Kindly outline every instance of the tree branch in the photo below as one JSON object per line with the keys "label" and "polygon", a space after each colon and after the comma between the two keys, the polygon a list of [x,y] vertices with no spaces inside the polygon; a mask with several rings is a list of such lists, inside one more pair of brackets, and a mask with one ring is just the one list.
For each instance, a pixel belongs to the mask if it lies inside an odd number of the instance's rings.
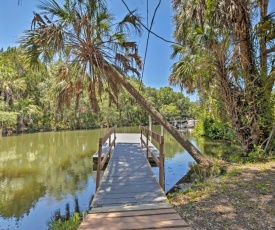
{"label": "tree branch", "polygon": [[273,52],[275,52],[275,47],[273,47],[271,48],[266,50],[262,55],[263,56],[267,55]]}

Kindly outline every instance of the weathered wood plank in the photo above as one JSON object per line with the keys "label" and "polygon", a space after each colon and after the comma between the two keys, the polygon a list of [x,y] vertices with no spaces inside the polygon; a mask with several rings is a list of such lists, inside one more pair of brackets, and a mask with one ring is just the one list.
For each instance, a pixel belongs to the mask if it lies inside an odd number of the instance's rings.
{"label": "weathered wood plank", "polygon": [[177,212],[172,208],[168,208],[170,209],[162,209],[150,210],[152,209],[146,210],[139,210],[129,211],[117,212],[99,213],[91,213],[93,219],[94,218],[103,218],[107,217],[108,218],[114,217],[139,216],[148,215],[171,214],[177,214]]}
{"label": "weathered wood plank", "polygon": [[140,229],[165,229],[173,227],[181,227],[182,230],[185,230],[184,227],[189,227],[188,224],[181,219],[171,220],[167,220],[157,219],[156,221],[152,221],[152,216],[142,216],[138,218],[137,217],[133,217],[127,218],[129,217],[121,218],[105,218],[104,221],[101,219],[91,219],[89,214],[83,223],[80,226],[79,230],[91,229],[104,230],[108,229],[113,230],[122,230],[133,229],[131,230]]}
{"label": "weathered wood plank", "polygon": [[[141,177],[145,178],[150,177],[154,177],[154,175],[147,175],[147,173],[145,172],[140,172],[137,174],[132,174],[132,172],[130,171],[126,172],[121,172],[118,174],[117,175],[113,174],[110,173],[110,174],[103,177],[102,180],[103,182],[105,178],[110,178],[119,177],[121,179],[127,179],[127,176],[130,180],[130,176],[133,180],[133,181],[137,179],[135,178],[143,179],[139,177]],[[134,175],[136,176],[133,176]]]}
{"label": "weathered wood plank", "polygon": [[101,183],[107,183],[111,185],[120,186],[126,186],[130,184],[132,184],[136,186],[143,186],[144,184],[148,184],[157,183],[155,179],[153,178],[146,178],[145,180],[141,180],[137,179],[135,181],[127,180],[118,180],[114,178],[112,179],[110,179],[102,181]]}
{"label": "weathered wood plank", "polygon": [[137,191],[135,192],[130,193],[126,191],[123,193],[117,192],[117,193],[99,194],[98,193],[97,199],[102,199],[102,198],[106,199],[110,198],[114,199],[119,198],[138,198],[143,199],[143,198],[147,199],[151,199],[152,200],[161,197],[166,199],[162,194],[147,192],[145,192],[141,193]]}
{"label": "weathered wood plank", "polygon": [[129,182],[138,184],[141,183],[147,183],[151,182],[152,183],[156,183],[156,178],[154,176],[140,175],[136,175],[134,176],[124,177],[120,176],[114,177],[116,176],[111,177],[111,176],[103,178],[101,181],[101,182],[110,183],[129,183]]}
{"label": "weathered wood plank", "polygon": [[90,214],[90,218],[94,219],[94,223],[96,223],[102,221],[102,217],[106,222],[108,221],[109,223],[109,221],[116,224],[120,222],[122,220],[126,223],[132,222],[134,217],[134,220],[141,223],[146,222],[158,222],[164,220],[182,220],[182,218],[178,215],[174,213],[158,214],[157,215],[151,214],[149,215],[145,213],[146,214],[140,215],[131,215],[131,213],[127,213],[130,215],[118,216],[110,216],[105,214],[101,215],[97,214]]}
{"label": "weathered wood plank", "polygon": [[147,204],[132,206],[123,206],[111,207],[107,207],[95,208],[91,209],[90,213],[95,213],[112,212],[124,212],[133,211],[150,210],[163,210],[172,209],[172,206],[168,203],[163,203],[159,204]]}
{"label": "weathered wood plank", "polygon": [[[136,191],[136,190],[134,191],[125,191],[124,195],[125,194],[138,194],[151,193],[151,190],[147,191],[146,190],[142,191],[138,190],[140,191]],[[123,194],[120,190],[116,190],[108,191],[107,189],[105,190],[109,192],[107,193],[111,195],[114,194]],[[95,200],[97,196],[103,196],[108,195],[106,194],[104,195],[105,191],[103,190],[99,190],[101,191],[98,191],[94,198]],[[156,191],[155,194],[157,195]],[[157,193],[160,194],[161,196],[161,193]]]}
{"label": "weathered wood plank", "polygon": [[151,203],[150,200],[154,203],[163,203],[160,201],[166,201],[166,198],[163,196],[159,194],[154,194],[147,196],[144,195],[137,192],[129,193],[122,193],[116,192],[118,193],[113,193],[106,196],[102,196],[102,195],[97,198],[96,202],[102,202],[102,200],[107,199],[121,199],[125,198],[125,200],[129,200],[129,203],[131,203],[131,198],[133,202],[135,199],[138,203],[138,200],[146,200],[150,203],[147,204]]}
{"label": "weathered wood plank", "polygon": [[102,183],[100,189],[101,190],[107,189],[110,188],[113,190],[118,190],[118,189],[122,191],[122,193],[124,189],[134,190],[138,190],[143,191],[144,188],[147,191],[149,188],[153,193],[155,188],[155,190],[158,190],[159,188],[155,181],[155,184],[142,184],[144,185],[136,184],[126,184],[122,185],[114,184],[113,183],[109,184]]}
{"label": "weathered wood plank", "polygon": [[153,199],[150,197],[142,197],[135,196],[131,197],[127,197],[111,198],[107,198],[97,199],[95,203],[98,206],[105,206],[109,205],[109,206],[125,204],[140,204],[157,203],[161,203],[166,201],[166,198],[160,196]]}

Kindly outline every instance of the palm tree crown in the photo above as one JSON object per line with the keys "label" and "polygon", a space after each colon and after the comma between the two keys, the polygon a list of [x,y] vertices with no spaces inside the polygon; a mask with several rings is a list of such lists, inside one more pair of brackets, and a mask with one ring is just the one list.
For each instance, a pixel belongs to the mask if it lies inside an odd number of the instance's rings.
{"label": "palm tree crown", "polygon": [[31,30],[26,30],[20,41],[27,50],[30,63],[34,63],[41,59],[47,63],[53,60],[62,59],[66,64],[59,69],[58,80],[61,86],[61,90],[59,94],[59,105],[68,104],[74,95],[77,99],[86,81],[93,112],[99,111],[98,100],[105,89],[109,94],[111,102],[116,102],[119,87],[118,82],[113,79],[110,70],[115,67],[117,71],[124,72],[131,71],[139,76],[138,70],[142,68],[142,62],[137,49],[136,43],[127,40],[127,36],[131,30],[140,34],[141,30],[138,21],[139,17],[132,13],[127,15],[120,23],[114,23],[115,18],[108,10],[105,0],[65,0],[64,5],[60,6],[55,0],[44,0],[39,3],[38,7],[42,13],[34,13]]}

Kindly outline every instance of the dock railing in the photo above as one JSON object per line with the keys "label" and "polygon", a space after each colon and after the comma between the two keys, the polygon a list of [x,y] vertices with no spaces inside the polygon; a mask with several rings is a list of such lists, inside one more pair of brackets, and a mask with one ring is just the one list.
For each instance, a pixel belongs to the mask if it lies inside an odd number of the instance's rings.
{"label": "dock railing", "polygon": [[[141,138],[140,136],[141,144],[142,145],[143,145],[146,147],[147,151],[147,159],[148,157],[149,151],[156,164],[159,168],[159,183],[160,185],[163,189],[164,191],[164,136],[156,133],[142,126],[140,126]],[[149,136],[151,137],[159,143],[159,158],[155,155],[153,151],[149,148]],[[146,141],[144,140],[143,139],[143,134],[146,138]]]}
{"label": "dock railing", "polygon": [[[114,145],[115,147],[116,136],[116,132],[117,126],[114,126],[105,134],[103,136],[99,138],[98,153],[97,171],[96,182],[96,190],[98,189],[100,182],[100,172],[104,166],[108,157],[110,157],[111,150]],[[108,138],[109,140],[109,145],[106,153],[103,159],[101,161],[102,153],[102,147],[107,140]],[[113,140],[111,140],[112,133],[114,136]]]}

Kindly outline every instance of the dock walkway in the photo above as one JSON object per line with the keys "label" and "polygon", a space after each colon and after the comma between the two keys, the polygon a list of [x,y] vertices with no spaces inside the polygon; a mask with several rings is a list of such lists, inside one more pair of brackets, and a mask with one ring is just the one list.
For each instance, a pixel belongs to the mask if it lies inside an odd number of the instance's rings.
{"label": "dock walkway", "polygon": [[[178,214],[168,202],[163,190],[158,183],[149,163],[146,158],[146,150],[140,147],[140,134],[117,134],[116,146],[113,151],[112,156],[105,171],[99,187],[94,197],[89,214],[85,218],[78,230],[95,229],[112,229],[116,230],[121,229],[179,229],[185,230],[190,229],[187,224]],[[155,148],[153,146],[149,148]]]}

